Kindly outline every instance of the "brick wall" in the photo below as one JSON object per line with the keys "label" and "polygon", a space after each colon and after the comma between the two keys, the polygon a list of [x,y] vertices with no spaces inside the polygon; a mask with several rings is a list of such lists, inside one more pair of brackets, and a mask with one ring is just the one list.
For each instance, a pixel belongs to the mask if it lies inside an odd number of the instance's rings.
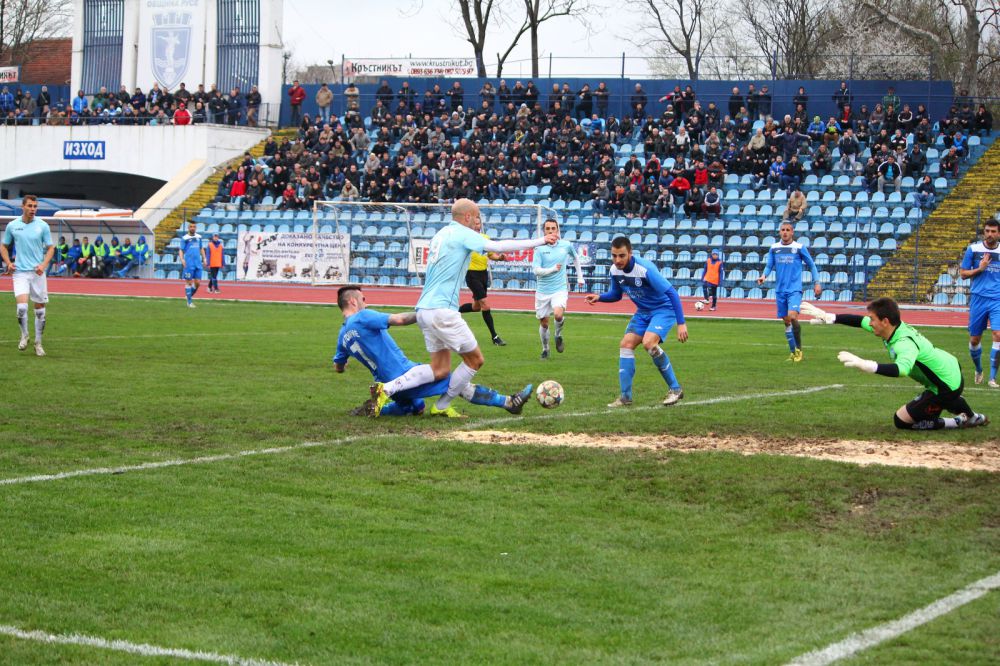
{"label": "brick wall", "polygon": [[8,57],[0,58],[0,66],[21,65],[20,82],[27,84],[45,84],[56,85],[69,83],[71,75],[71,58],[72,40],[68,38],[37,40],[26,47],[25,56],[12,63]]}

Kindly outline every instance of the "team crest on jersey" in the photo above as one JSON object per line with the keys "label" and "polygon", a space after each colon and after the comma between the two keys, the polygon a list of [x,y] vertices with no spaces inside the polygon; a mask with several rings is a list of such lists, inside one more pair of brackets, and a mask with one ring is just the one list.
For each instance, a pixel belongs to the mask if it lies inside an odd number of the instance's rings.
{"label": "team crest on jersey", "polygon": [[153,60],[153,73],[158,82],[167,89],[173,89],[182,79],[188,66],[191,41],[191,26],[193,15],[189,12],[169,12],[153,15],[154,27],[151,28],[151,44]]}
{"label": "team crest on jersey", "polygon": [[636,286],[637,288],[641,288],[642,284],[642,278],[636,278]]}

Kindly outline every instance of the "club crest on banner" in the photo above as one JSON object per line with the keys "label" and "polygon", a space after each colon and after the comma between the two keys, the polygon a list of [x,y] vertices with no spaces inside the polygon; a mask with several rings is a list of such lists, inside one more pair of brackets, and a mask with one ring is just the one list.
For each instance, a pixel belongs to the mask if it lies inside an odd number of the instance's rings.
{"label": "club crest on banner", "polygon": [[151,42],[154,78],[167,90],[171,90],[180,83],[188,67],[191,42],[191,32],[192,14],[188,12],[169,12],[153,15],[153,27],[151,27]]}

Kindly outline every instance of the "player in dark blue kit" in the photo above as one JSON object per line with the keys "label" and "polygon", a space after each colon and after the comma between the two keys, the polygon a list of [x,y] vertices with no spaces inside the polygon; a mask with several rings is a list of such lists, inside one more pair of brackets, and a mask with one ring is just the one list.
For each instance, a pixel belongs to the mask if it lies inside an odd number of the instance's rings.
{"label": "player in dark blue kit", "polygon": [[757,281],[761,286],[773,269],[776,276],[776,295],[777,317],[782,319],[785,325],[785,334],[790,350],[789,361],[801,362],[803,358],[801,339],[801,329],[798,319],[802,298],[803,285],[802,280],[802,268],[804,263],[809,269],[813,277],[815,297],[819,298],[822,292],[817,268],[806,247],[794,240],[794,226],[789,222],[783,222],[779,228],[780,241],[773,244],[769,249],[765,269]]}
{"label": "player in dark blue kit", "polygon": [[201,236],[196,233],[196,224],[192,221],[188,226],[188,233],[182,237],[180,248],[180,262],[182,266],[182,278],[186,283],[185,292],[188,308],[194,308],[193,297],[199,288],[204,266],[207,262]]}
{"label": "player in dark blue kit", "polygon": [[[337,350],[333,360],[337,372],[344,372],[349,357],[353,357],[369,371],[377,382],[384,384],[392,398],[380,406],[375,398],[366,402],[366,414],[375,417],[380,415],[393,416],[416,415],[423,413],[425,407],[423,398],[439,396],[447,391],[450,377],[435,381],[431,372],[429,382],[415,384],[423,375],[421,366],[408,359],[389,334],[388,327],[414,324],[416,320],[416,312],[399,313],[391,315],[368,309],[360,286],[346,286],[338,289],[338,305],[344,314],[345,320],[338,337]],[[530,384],[514,395],[506,396],[484,386],[470,384],[459,394],[471,403],[502,408],[513,414],[520,414],[533,388]]]}
{"label": "player in dark blue kit", "polygon": [[996,378],[1000,367],[1000,222],[992,218],[984,223],[982,241],[970,244],[961,262],[960,277],[971,280],[971,293],[968,330],[970,335],[969,350],[975,367],[974,384],[982,384],[983,378],[981,338],[988,325],[992,330],[992,345],[990,355],[990,373],[988,387],[1000,388]]}
{"label": "player in dark blue kit", "polygon": [[585,300],[592,305],[597,302],[618,302],[626,293],[636,306],[637,311],[630,320],[620,344],[619,372],[620,396],[609,407],[627,406],[632,404],[632,386],[635,369],[634,350],[641,342],[670,389],[662,405],[673,405],[685,397],[669,358],[660,345],[673,326],[677,324],[677,338],[682,344],[689,338],[680,299],[675,289],[659,272],[652,262],[633,256],[630,240],[622,236],[612,240],[611,256],[613,264],[610,270],[610,287],[606,293],[600,295],[588,294]]}

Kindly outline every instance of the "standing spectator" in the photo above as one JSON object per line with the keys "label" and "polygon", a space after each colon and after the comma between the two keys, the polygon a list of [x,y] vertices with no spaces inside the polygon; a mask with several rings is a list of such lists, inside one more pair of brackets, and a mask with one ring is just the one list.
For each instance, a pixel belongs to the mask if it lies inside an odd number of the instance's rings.
{"label": "standing spectator", "polygon": [[186,109],[186,104],[182,102],[178,106],[177,110],[173,113],[173,124],[181,126],[192,124],[192,118],[191,113]]}
{"label": "standing spectator", "polygon": [[31,119],[31,124],[36,124],[34,118],[37,111],[37,106],[36,102],[32,96],[30,91],[26,91],[20,102],[19,107],[25,117]]}
{"label": "standing spectator", "polygon": [[640,83],[636,83],[633,94],[630,98],[630,111],[633,118],[640,119],[645,116],[645,110],[648,103],[648,98]]}
{"label": "standing spectator", "polygon": [[392,103],[394,96],[392,89],[389,85],[387,80],[382,80],[381,84],[376,91],[376,100],[381,101],[384,107],[388,109],[392,107]]}
{"label": "standing spectator", "polygon": [[352,80],[344,90],[344,95],[347,109],[347,115],[352,116],[359,115],[360,111],[360,92],[355,83]]}
{"label": "standing spectator", "polygon": [[324,81],[321,85],[315,96],[315,102],[318,108],[318,115],[322,123],[327,123],[330,121],[331,107],[334,97],[333,91],[329,87]]}
{"label": "standing spectator", "polygon": [[722,254],[718,248],[713,248],[704,268],[702,270],[702,275],[701,279],[703,291],[703,298],[700,302],[706,305],[710,305],[709,309],[714,312],[717,308],[717,303],[718,291],[724,278],[724,264],[721,258]]}
{"label": "standing spectator", "polygon": [[860,153],[860,145],[854,134],[853,130],[848,128],[837,145],[841,153],[841,158],[838,163],[837,168],[844,171],[849,171],[853,173],[855,169],[857,155]]}
{"label": "standing spectator", "polygon": [[881,102],[884,109],[889,109],[890,105],[895,110],[901,109],[901,101],[898,95],[896,95],[894,87],[890,86],[887,89],[887,93],[883,96]]}
{"label": "standing spectator", "polygon": [[290,101],[291,110],[290,125],[294,127],[298,125],[301,121],[301,106],[305,99],[306,95],[304,88],[300,85],[298,80],[294,80],[292,88],[288,89],[288,94]]}
{"label": "standing spectator", "polygon": [[747,107],[746,108],[751,119],[756,118],[758,114],[759,98],[759,94],[754,83],[748,85],[744,106]]}
{"label": "standing spectator", "polygon": [[766,120],[772,115],[772,96],[767,85],[762,85],[761,89],[757,97],[757,110],[760,120]]}
{"label": "standing spectator", "polygon": [[833,100],[836,105],[841,111],[845,105],[853,105],[853,95],[849,89],[846,81],[841,81],[840,86],[833,96]]}
{"label": "standing spectator", "polygon": [[800,86],[797,93],[793,98],[793,106],[797,108],[801,105],[803,113],[808,111],[808,104],[809,98],[804,87]]}
{"label": "standing spectator", "polygon": [[454,81],[451,89],[448,90],[445,94],[450,100],[451,107],[452,111],[457,111],[460,107],[464,106],[464,89],[459,81]]}
{"label": "standing spectator", "polygon": [[728,104],[729,115],[731,119],[736,119],[744,105],[744,101],[742,96],[738,87],[733,87],[731,95]]}
{"label": "standing spectator", "polygon": [[262,97],[258,89],[257,85],[252,85],[250,91],[246,96],[246,102],[247,110],[246,112],[247,126],[252,127],[258,127],[259,110],[262,103]]}
{"label": "standing spectator", "polygon": [[597,104],[597,115],[603,119],[608,117],[608,111],[610,92],[605,82],[601,81],[598,85],[593,94]]}
{"label": "standing spectator", "polygon": [[211,239],[206,246],[207,263],[209,271],[208,293],[220,293],[218,282],[218,277],[220,272],[224,266],[224,246],[218,233],[214,233]]}
{"label": "standing spectator", "polygon": [[[11,112],[16,111],[16,106],[13,94],[9,92],[8,86],[3,86],[0,90],[0,114],[6,116]],[[83,90],[78,91],[78,97],[74,99],[73,108],[76,109],[78,105],[77,99],[82,99],[82,107],[77,113],[82,113],[83,108],[86,108],[86,100],[83,96]]]}
{"label": "standing spectator", "polygon": [[221,95],[218,90],[214,90],[210,98],[208,105],[212,124],[224,124],[227,107],[226,101]]}
{"label": "standing spectator", "polygon": [[242,109],[242,97],[238,88],[232,88],[226,100],[227,123],[232,126],[238,125]]}
{"label": "standing spectator", "polygon": [[576,95],[577,101],[575,108],[575,115],[578,121],[585,118],[590,118],[593,112],[593,93],[591,92],[589,84],[585,84]]}

